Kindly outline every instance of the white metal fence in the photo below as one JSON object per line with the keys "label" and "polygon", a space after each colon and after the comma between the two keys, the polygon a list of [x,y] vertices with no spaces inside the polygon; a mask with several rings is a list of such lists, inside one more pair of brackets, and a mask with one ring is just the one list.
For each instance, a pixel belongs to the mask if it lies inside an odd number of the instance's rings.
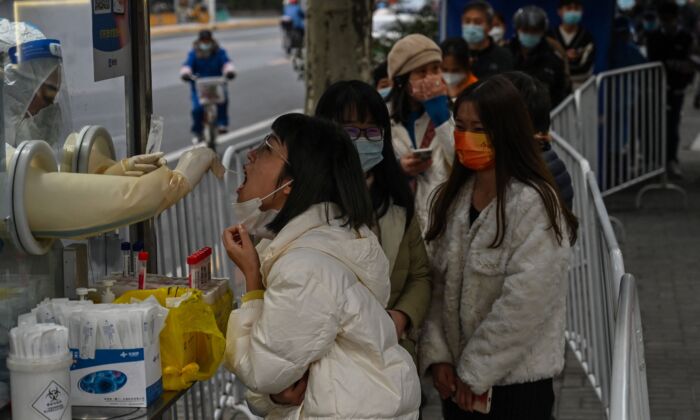
{"label": "white metal fence", "polygon": [[611,397],[610,418],[615,419],[649,419],[648,391],[646,382],[644,350],[641,317],[635,279],[632,275],[626,274],[621,280],[618,304],[618,314],[615,333],[615,349],[613,357],[612,393]]}
{"label": "white metal fence", "polygon": [[[618,305],[621,294],[620,282],[625,274],[623,259],[598,187],[596,179],[586,159],[567,142],[554,132],[553,139],[555,149],[571,174],[574,191],[574,212],[579,219],[579,239],[573,249],[573,257],[569,277],[569,290],[567,298],[567,320],[566,339],[609,416],[612,420],[649,420],[648,397],[646,390],[646,375],[644,369],[629,369],[624,376],[621,370],[626,366],[617,361],[624,349],[620,347],[633,349],[636,355],[635,362],[643,364],[643,343],[641,339],[641,318],[636,318],[639,340],[631,342],[632,333],[623,327],[623,317],[628,308]],[[624,396],[631,406],[639,408],[633,416],[619,417],[620,396],[619,381],[626,381],[627,387]],[[635,386],[628,385],[633,381]]]}
{"label": "white metal fence", "polygon": [[685,195],[684,190],[668,181],[666,174],[666,76],[662,63],[650,63],[600,73],[589,80],[552,112],[552,129],[570,144],[587,160],[596,176],[602,195],[606,196],[657,177],[661,178],[659,183],[648,185],[641,189],[637,196],[637,207],[641,206],[641,201],[645,193],[654,189],[671,189]]}

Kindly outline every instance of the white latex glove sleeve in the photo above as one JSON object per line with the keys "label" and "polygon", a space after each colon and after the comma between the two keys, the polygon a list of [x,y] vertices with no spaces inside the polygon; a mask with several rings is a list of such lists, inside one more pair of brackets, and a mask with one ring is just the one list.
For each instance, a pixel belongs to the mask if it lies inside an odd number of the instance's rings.
{"label": "white latex glove sleeve", "polygon": [[138,155],[123,159],[106,169],[103,173],[105,175],[120,175],[140,177],[141,176],[154,171],[166,163],[162,158],[164,153],[160,152],[151,154]]}
{"label": "white latex glove sleeve", "polygon": [[26,210],[31,231],[37,238],[84,238],[154,217],[174,204],[195,188],[211,166],[215,174],[223,176],[223,169],[212,149],[199,148],[184,153],[175,172],[163,166],[141,177],[136,177],[48,172],[33,166],[28,173],[25,189]]}
{"label": "white latex glove sleeve", "polygon": [[197,185],[207,170],[211,168],[212,172],[221,180],[225,173],[225,169],[219,161],[215,152],[209,148],[200,147],[189,150],[182,155],[177,166],[173,171],[182,175],[190,186]]}

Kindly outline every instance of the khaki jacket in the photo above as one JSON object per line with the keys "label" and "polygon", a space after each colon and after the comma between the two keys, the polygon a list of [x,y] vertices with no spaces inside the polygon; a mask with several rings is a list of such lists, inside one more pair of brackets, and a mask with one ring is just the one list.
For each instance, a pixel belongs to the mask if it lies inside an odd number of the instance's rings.
{"label": "khaki jacket", "polygon": [[379,235],[382,247],[389,260],[391,271],[391,292],[387,309],[398,310],[407,315],[410,320],[410,328],[400,340],[400,344],[416,359],[416,341],[429,307],[431,295],[431,279],[429,263],[419,224],[415,215],[406,229],[406,213],[404,208],[393,204],[384,216],[379,219]]}

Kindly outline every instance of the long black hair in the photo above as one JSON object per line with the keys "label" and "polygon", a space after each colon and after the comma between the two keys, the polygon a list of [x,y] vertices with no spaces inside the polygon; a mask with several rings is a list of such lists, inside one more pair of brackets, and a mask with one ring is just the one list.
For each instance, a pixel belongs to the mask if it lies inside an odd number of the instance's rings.
{"label": "long black hair", "polygon": [[409,73],[394,77],[392,81],[393,85],[389,95],[388,100],[391,106],[391,118],[395,123],[408,124],[410,114],[413,112],[415,104],[417,103],[418,108],[422,113],[423,105],[413,99],[410,94],[410,86],[409,82],[410,72]]}
{"label": "long black hair", "polygon": [[408,183],[408,179],[401,170],[397,161],[392,143],[390,117],[386,106],[383,100],[376,90],[362,81],[353,80],[338,82],[330,86],[321,97],[316,108],[316,115],[334,121],[339,124],[349,123],[348,119],[351,114],[360,122],[371,122],[381,129],[384,137],[382,154],[384,159],[369,171],[375,178],[369,191],[377,218],[384,216],[392,203],[405,208],[407,216],[407,227],[413,217],[414,209],[414,199]]}
{"label": "long black hair", "polygon": [[[497,249],[503,242],[506,228],[505,211],[505,193],[509,179],[515,179],[535,189],[543,202],[552,228],[559,243],[563,240],[563,227],[559,224],[562,216],[568,228],[570,245],[576,242],[578,221],[561,199],[558,188],[542,157],[538,147],[533,139],[535,133],[525,104],[517,89],[506,77],[498,75],[478,82],[468,87],[458,98],[454,106],[457,111],[468,103],[474,106],[487,136],[491,141],[495,157],[497,216],[497,231],[491,247]],[[447,181],[439,187],[431,203],[430,226],[426,235],[426,241],[434,240],[442,235],[446,228],[449,210],[463,185],[476,173],[465,167],[455,158],[452,171]],[[502,119],[507,115],[507,123]]]}
{"label": "long black hair", "polygon": [[357,151],[347,135],[340,127],[325,120],[300,114],[286,114],[276,119],[272,125],[272,130],[286,147],[288,161],[278,179],[278,187],[287,179],[293,179],[291,193],[276,218],[267,227],[277,234],[294,218],[302,214],[314,204],[330,202],[336,204],[341,210],[340,218],[344,219],[344,225],[356,229],[364,225],[373,226],[374,214]]}

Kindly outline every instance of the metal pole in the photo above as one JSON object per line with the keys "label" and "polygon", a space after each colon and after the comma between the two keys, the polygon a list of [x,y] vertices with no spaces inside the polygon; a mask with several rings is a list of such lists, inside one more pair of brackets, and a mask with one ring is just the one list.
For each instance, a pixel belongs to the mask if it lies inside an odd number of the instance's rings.
{"label": "metal pole", "polygon": [[213,28],[216,23],[216,0],[208,0],[209,18],[209,23],[212,28]]}
{"label": "metal pole", "polygon": [[[150,29],[148,4],[146,0],[129,0],[129,20],[131,32],[130,42],[131,50],[131,73],[125,77],[126,100],[127,136],[127,154],[131,156],[145,152],[152,111],[151,61],[150,41]],[[153,219],[130,227],[130,235],[132,239],[136,238],[144,242],[144,248],[151,253],[148,264],[149,272],[157,273],[157,247],[155,237],[155,227]]]}

